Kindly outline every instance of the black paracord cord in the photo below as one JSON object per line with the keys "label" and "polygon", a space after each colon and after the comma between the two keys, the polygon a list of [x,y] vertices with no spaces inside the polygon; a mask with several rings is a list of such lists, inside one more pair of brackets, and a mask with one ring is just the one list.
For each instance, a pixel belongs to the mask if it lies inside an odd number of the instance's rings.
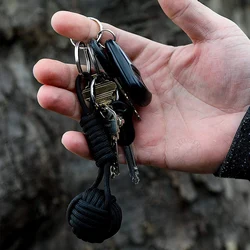
{"label": "black paracord cord", "polygon": [[104,175],[104,185],[105,203],[105,208],[108,209],[109,209],[111,200],[111,196],[110,181],[110,168],[109,164],[106,164],[103,168],[99,168],[98,175],[95,181],[89,189],[94,189],[98,187],[102,180]]}
{"label": "black paracord cord", "polygon": [[[108,137],[105,131],[102,118],[100,116],[92,107],[88,108],[82,95],[82,83],[87,80],[90,80],[90,74],[79,75],[76,80],[76,90],[80,105],[83,112],[80,123],[86,138],[91,153],[99,169],[97,178],[90,188],[75,197],[68,206],[67,217],[69,223],[75,235],[82,240],[94,243],[100,243],[116,234],[120,228],[122,219],[122,210],[116,202],[116,198],[111,194],[110,185],[110,167],[116,162],[117,157],[112,148]],[[104,190],[97,189],[102,180],[104,175]]]}
{"label": "black paracord cord", "polygon": [[104,187],[105,199],[106,197],[105,202],[105,209],[106,207],[109,211],[110,209],[111,202],[111,198],[110,181],[110,167],[107,163],[104,168]]}
{"label": "black paracord cord", "polygon": [[91,185],[90,189],[93,189],[98,187],[102,180],[104,175],[104,168],[98,168],[98,175],[96,179],[92,185]]}

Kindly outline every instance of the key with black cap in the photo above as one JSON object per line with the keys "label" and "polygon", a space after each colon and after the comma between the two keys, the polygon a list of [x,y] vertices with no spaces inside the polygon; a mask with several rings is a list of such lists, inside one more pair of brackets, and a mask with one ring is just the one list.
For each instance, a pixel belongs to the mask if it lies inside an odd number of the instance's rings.
{"label": "key with black cap", "polygon": [[113,70],[112,73],[112,77],[117,78],[122,88],[128,96],[132,101],[133,103],[143,107],[149,105],[152,99],[152,93],[148,90],[141,77],[139,70],[134,66],[125,53],[117,43],[113,40],[107,40],[105,43],[106,52],[111,65]]}
{"label": "key with black cap", "polygon": [[112,107],[116,114],[124,119],[124,122],[120,129],[118,144],[123,148],[128,167],[132,182],[135,184],[138,184],[140,180],[139,177],[139,171],[135,160],[132,143],[133,143],[135,136],[135,132],[132,119],[133,115],[133,110],[129,105],[124,102],[120,101],[116,101],[112,103]]}
{"label": "key with black cap", "polygon": [[[122,98],[122,96],[126,99],[126,103],[127,101],[133,109],[136,116],[137,116],[138,120],[140,120],[140,117],[132,101],[128,95],[126,91],[119,82],[119,72],[115,69],[113,64],[110,60],[106,51],[103,47],[101,47],[99,43],[94,39],[92,39],[91,41],[90,39],[89,45],[95,55],[95,57],[98,61],[107,75],[116,82],[117,85],[120,93],[122,95],[118,95]],[[127,89],[129,89],[129,85],[128,84]],[[125,82],[124,84],[126,85],[127,83]]]}

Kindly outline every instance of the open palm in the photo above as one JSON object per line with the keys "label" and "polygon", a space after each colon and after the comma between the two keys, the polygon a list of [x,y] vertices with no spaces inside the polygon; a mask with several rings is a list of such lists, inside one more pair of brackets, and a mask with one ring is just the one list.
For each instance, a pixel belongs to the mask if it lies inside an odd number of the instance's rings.
{"label": "open palm", "polygon": [[[139,164],[151,165],[183,171],[210,173],[214,171],[223,160],[230,146],[235,133],[250,103],[250,41],[242,31],[232,22],[218,15],[197,1],[193,0],[158,0],[167,15],[186,32],[194,43],[186,46],[174,47],[160,44],[121,30],[107,24],[103,25],[116,33],[118,42],[140,70],[145,83],[153,94],[153,99],[149,106],[138,109],[142,118],[142,122],[135,121],[136,137],[134,144],[136,157]],[[76,67],[52,60],[44,59],[35,64],[34,74],[38,81],[44,84],[38,92],[38,100],[41,106],[77,120],[80,120],[80,108],[74,90],[74,82],[77,75]],[[98,28],[95,22],[81,15],[68,12],[57,12],[52,19],[52,26],[60,34],[78,40],[86,41],[96,36]],[[89,157],[89,151],[84,136],[78,132],[71,131],[64,134],[62,141],[67,149],[84,157]]]}

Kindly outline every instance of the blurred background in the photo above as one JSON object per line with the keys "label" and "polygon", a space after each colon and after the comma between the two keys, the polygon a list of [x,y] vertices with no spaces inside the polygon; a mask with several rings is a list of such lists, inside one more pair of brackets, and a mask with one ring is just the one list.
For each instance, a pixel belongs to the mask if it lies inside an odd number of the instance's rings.
{"label": "blurred background", "polygon": [[[217,179],[211,175],[204,176],[183,173],[169,172],[151,167],[140,167],[141,181],[137,186],[132,185],[129,179],[126,167],[122,167],[121,176],[112,182],[112,189],[123,211],[123,220],[122,227],[118,234],[101,245],[89,244],[78,240],[72,233],[65,219],[65,213],[68,203],[74,196],[87,188],[96,176],[96,169],[93,162],[86,161],[66,151],[60,142],[61,136],[66,130],[79,130],[79,125],[75,122],[40,108],[36,100],[36,94],[40,86],[32,76],[32,67],[40,58],[53,58],[69,63],[74,63],[73,48],[68,39],[59,36],[51,28],[50,19],[57,10],[68,10],[94,17],[122,28],[160,42],[175,45],[191,43],[184,33],[165,17],[156,0],[46,0],[0,0],[0,143],[2,147],[0,154],[0,250],[13,250],[89,250],[100,249],[133,250],[147,249],[152,250],[212,250],[250,250],[250,186],[248,181]],[[205,0],[201,2],[234,21],[250,36],[250,0]],[[177,148],[181,145],[181,141],[176,143]]]}

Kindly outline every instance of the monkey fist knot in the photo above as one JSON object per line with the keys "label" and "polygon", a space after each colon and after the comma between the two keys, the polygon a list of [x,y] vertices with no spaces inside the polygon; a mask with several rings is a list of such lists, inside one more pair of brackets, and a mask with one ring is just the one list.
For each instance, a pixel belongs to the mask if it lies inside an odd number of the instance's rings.
{"label": "monkey fist knot", "polygon": [[105,204],[105,196],[104,191],[96,188],[92,188],[94,189],[89,189],[75,197],[71,202],[68,207],[67,214],[67,218],[69,223],[72,228],[73,232],[78,238],[88,242],[95,243],[100,243],[116,234],[120,228],[122,220],[122,212],[120,206],[116,202],[115,196],[111,196],[111,200],[108,207]]}

